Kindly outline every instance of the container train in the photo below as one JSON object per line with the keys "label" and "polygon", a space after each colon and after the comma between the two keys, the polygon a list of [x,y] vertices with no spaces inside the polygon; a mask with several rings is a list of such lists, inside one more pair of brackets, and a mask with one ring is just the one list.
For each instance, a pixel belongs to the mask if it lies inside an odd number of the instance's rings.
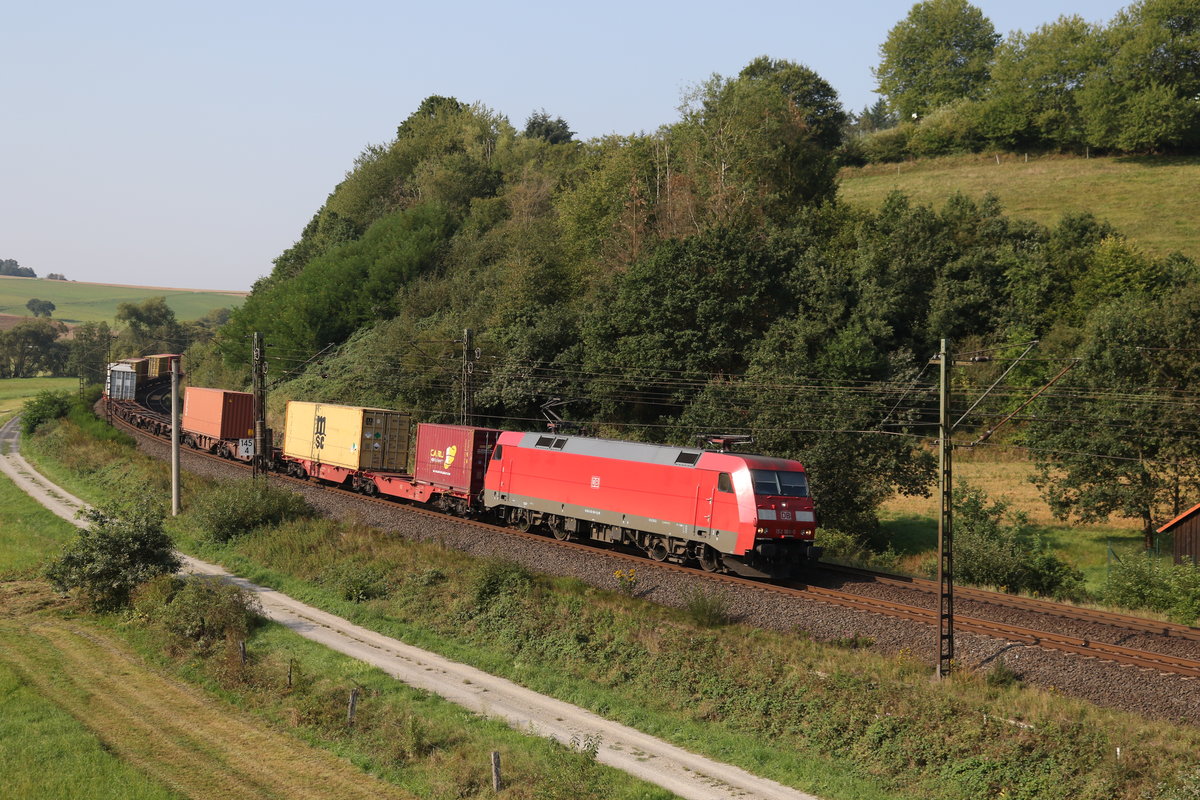
{"label": "container train", "polygon": [[[814,543],[815,511],[802,463],[773,457],[546,433],[507,431],[484,427],[420,423],[413,438],[410,416],[393,410],[295,401],[288,404],[282,445],[270,453],[271,468],[301,479],[311,478],[371,495],[426,506],[451,514],[493,521],[559,538],[609,544],[637,550],[654,560],[697,565],[708,571],[726,571],[753,577],[784,578],[821,556]],[[237,442],[253,436],[253,396],[247,393],[187,387],[181,422],[181,444],[245,461],[250,456]],[[170,436],[169,416],[146,409],[136,401],[111,395],[118,416],[159,435]]]}

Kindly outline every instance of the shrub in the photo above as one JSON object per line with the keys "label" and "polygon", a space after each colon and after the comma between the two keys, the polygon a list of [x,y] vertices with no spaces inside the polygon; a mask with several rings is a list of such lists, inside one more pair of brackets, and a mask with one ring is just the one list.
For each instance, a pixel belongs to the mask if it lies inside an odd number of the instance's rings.
{"label": "shrub", "polygon": [[823,549],[823,558],[834,559],[847,563],[884,571],[896,571],[899,559],[899,555],[889,547],[881,552],[873,550],[869,542],[859,535],[838,529],[824,528],[819,529],[816,535],[816,541]]}
{"label": "shrub", "polygon": [[336,564],[326,569],[319,578],[320,583],[337,592],[342,599],[357,603],[386,596],[392,591],[386,570],[377,564],[349,561]]}
{"label": "shrub", "polygon": [[253,593],[219,578],[203,576],[161,576],[139,588],[134,597],[134,609],[142,617],[166,632],[179,644],[185,644],[204,654],[220,642],[234,642],[247,639],[256,615],[261,613],[261,606]]}
{"label": "shrub", "polygon": [[83,514],[91,524],[64,548],[64,552],[47,566],[46,576],[56,589],[63,592],[77,590],[81,598],[95,610],[110,611],[128,606],[131,593],[137,586],[159,575],[173,573],[181,566],[170,539],[163,529],[163,515],[155,508],[143,505],[111,510],[90,509]]}
{"label": "shrub", "polygon": [[1144,553],[1116,561],[1113,565],[1100,598],[1110,604],[1131,609],[1147,609],[1166,613],[1175,621],[1192,625],[1200,615],[1200,568],[1189,563],[1172,565]]}
{"label": "shrub", "polygon": [[74,400],[66,417],[91,438],[101,441],[111,441],[132,446],[136,445],[133,437],[109,424],[106,420],[98,418],[92,410],[95,400],[85,397],[82,401],[78,399]]}
{"label": "shrub", "polygon": [[1052,553],[1021,512],[1013,512],[1005,501],[991,501],[983,491],[964,483],[954,490],[954,538],[956,578],[965,583],[998,587],[1011,592],[1025,591],[1055,597],[1077,596],[1082,592],[1082,573]]}
{"label": "shrub", "polygon": [[444,582],[447,580],[445,573],[440,569],[432,567],[424,570],[411,578],[411,582],[415,585],[423,587],[432,587]]}
{"label": "shrub", "polygon": [[302,497],[292,492],[273,487],[262,481],[222,482],[215,487],[204,492],[194,501],[191,515],[207,535],[210,541],[221,543],[259,527],[278,524],[312,514],[312,509]]}
{"label": "shrub", "polygon": [[908,156],[909,140],[913,133],[915,126],[910,123],[904,123],[895,127],[879,131],[863,136],[860,141],[860,151],[862,156],[872,163],[887,162],[895,162],[904,160]]}
{"label": "shrub", "polygon": [[965,98],[934,110],[917,124],[907,142],[908,153],[915,156],[925,157],[957,152],[978,150],[983,142],[980,116],[981,106],[977,103]]}
{"label": "shrub", "polygon": [[699,588],[691,588],[684,594],[684,610],[689,620],[702,627],[718,627],[729,623],[732,618],[730,610],[731,606],[729,597],[723,593]]}
{"label": "shrub", "polygon": [[481,610],[492,604],[497,598],[519,596],[527,593],[533,584],[533,577],[523,566],[515,562],[504,560],[486,560],[482,565],[473,583],[473,602],[475,608]]}
{"label": "shrub", "polygon": [[997,661],[989,671],[985,674],[985,682],[987,686],[997,688],[1009,687],[1020,683],[1020,677],[1018,673],[1001,661]]}
{"label": "shrub", "polygon": [[64,417],[70,412],[73,402],[73,394],[66,390],[57,391],[45,390],[23,403],[21,415],[21,428],[23,434],[30,435],[41,426],[48,422]]}

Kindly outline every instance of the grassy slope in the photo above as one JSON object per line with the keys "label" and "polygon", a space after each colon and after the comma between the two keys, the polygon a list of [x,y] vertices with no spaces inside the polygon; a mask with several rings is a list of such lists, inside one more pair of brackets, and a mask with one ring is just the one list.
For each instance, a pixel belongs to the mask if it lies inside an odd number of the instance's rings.
{"label": "grassy slope", "polygon": [[883,164],[842,170],[840,196],[850,203],[877,209],[891,190],[900,190],[919,202],[939,206],[956,190],[977,198],[990,191],[998,196],[1006,212],[1052,226],[1068,211],[1088,211],[1107,221],[1152,254],[1161,256],[1177,250],[1200,261],[1200,244],[1196,221],[1200,216],[1200,157],[1174,158],[1124,158],[1030,157],[1028,163],[1018,156],[1002,155],[998,165],[994,155],[963,155],[894,164]]}
{"label": "grassy slope", "polygon": [[220,703],[149,668],[124,648],[118,639],[86,621],[37,618],[0,623],[0,641],[5,644],[2,660],[12,664],[36,691],[87,725],[116,756],[163,784],[178,788],[188,797],[258,797],[321,798],[329,796],[366,799],[404,796],[393,787],[366,777],[349,764],[279,732],[271,731]]}
{"label": "grassy slope", "polygon": [[[36,800],[76,797],[130,800],[172,800],[183,797],[157,781],[142,774],[109,751],[106,742],[37,690],[27,675],[13,667],[10,659],[23,653],[28,641],[23,638],[0,645],[0,769],[5,796]],[[56,551],[76,531],[73,525],[49,513],[5,478],[0,480],[0,631],[10,630],[16,618],[51,604],[44,587],[14,579],[33,574],[42,560]]]}
{"label": "grassy slope", "polygon": [[163,296],[180,321],[195,320],[215,308],[232,307],[239,305],[245,294],[238,292],[223,293],[150,287],[132,287],[90,283],[0,276],[0,314],[27,315],[26,302],[33,298],[52,301],[56,306],[53,319],[73,324],[91,321],[113,321],[119,302],[141,302],[148,298]]}

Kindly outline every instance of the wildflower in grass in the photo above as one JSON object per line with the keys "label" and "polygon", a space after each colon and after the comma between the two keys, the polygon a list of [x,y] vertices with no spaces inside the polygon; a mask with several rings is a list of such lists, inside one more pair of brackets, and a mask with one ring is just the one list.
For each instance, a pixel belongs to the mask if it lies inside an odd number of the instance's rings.
{"label": "wildflower in grass", "polygon": [[632,568],[626,570],[615,570],[614,575],[617,582],[618,590],[625,594],[632,596],[636,588],[638,580],[636,569]]}

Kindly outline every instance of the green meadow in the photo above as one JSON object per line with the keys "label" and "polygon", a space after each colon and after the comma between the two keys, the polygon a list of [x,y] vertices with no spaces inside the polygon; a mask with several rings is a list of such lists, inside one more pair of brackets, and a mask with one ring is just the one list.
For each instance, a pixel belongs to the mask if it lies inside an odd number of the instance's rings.
{"label": "green meadow", "polygon": [[246,293],[240,292],[218,292],[150,287],[139,287],[15,277],[0,276],[0,314],[23,316],[30,315],[25,303],[32,299],[48,300],[56,304],[52,319],[72,324],[104,321],[113,322],[119,304],[126,302],[139,303],[151,297],[164,297],[180,322],[194,320],[217,308],[231,308],[240,304]]}

